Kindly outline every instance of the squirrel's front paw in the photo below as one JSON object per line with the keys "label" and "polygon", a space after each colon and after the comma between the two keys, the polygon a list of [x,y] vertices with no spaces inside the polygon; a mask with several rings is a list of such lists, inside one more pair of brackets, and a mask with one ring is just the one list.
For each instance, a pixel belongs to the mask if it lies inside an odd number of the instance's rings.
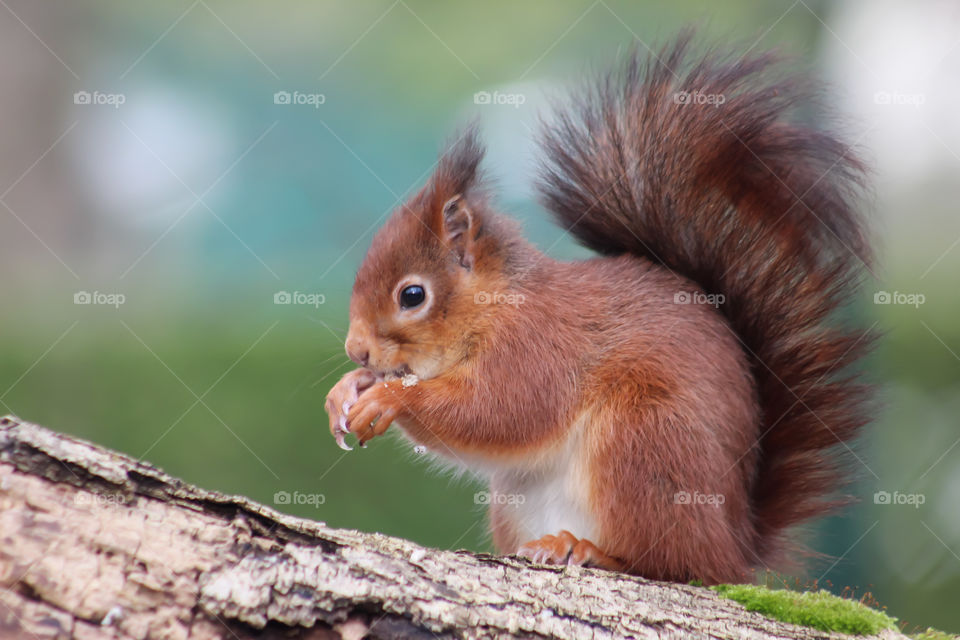
{"label": "squirrel's front paw", "polygon": [[363,393],[349,411],[347,418],[348,429],[357,436],[361,446],[374,437],[381,435],[400,414],[402,406],[399,396],[403,388],[400,380],[395,380],[388,382],[379,382]]}
{"label": "squirrel's front paw", "polygon": [[347,450],[353,450],[345,442],[345,435],[350,432],[347,417],[351,408],[357,401],[360,395],[375,384],[377,378],[371,371],[364,369],[357,369],[346,374],[331,390],[327,396],[325,405],[330,421],[330,430],[340,448]]}

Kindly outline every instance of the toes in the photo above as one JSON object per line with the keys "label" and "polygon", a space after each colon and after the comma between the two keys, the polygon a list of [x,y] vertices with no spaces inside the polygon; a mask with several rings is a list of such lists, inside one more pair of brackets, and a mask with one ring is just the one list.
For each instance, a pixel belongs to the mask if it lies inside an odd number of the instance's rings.
{"label": "toes", "polygon": [[356,396],[373,386],[377,380],[377,378],[371,371],[363,369],[358,376],[356,382],[353,387],[355,393],[354,400],[356,400]]}
{"label": "toes", "polygon": [[331,409],[332,408],[328,408],[329,420],[329,425],[330,431],[339,447],[348,451],[353,449],[345,443],[344,437],[349,431],[346,426],[346,416],[345,412],[339,412]]}
{"label": "toes", "polygon": [[573,566],[585,566],[605,569],[613,571],[621,571],[624,564],[608,555],[601,550],[589,540],[584,539],[578,541],[573,547],[566,564]]}
{"label": "toes", "polygon": [[577,541],[567,532],[561,532],[559,536],[547,535],[537,540],[526,543],[518,549],[517,555],[537,564],[562,564],[566,562],[572,546],[570,540]]}
{"label": "toes", "polygon": [[561,530],[556,537],[556,545],[564,547],[567,555],[568,555],[579,541],[573,534],[566,530]]}
{"label": "toes", "polygon": [[372,423],[380,413],[379,407],[375,404],[370,403],[362,406],[355,406],[348,417],[347,423],[349,430],[356,434],[359,439],[363,441],[366,435],[368,440],[372,435],[367,436],[367,432],[372,429]]}
{"label": "toes", "polygon": [[[339,447],[348,451],[353,449],[345,443],[345,436],[350,433],[348,418],[352,408],[359,402],[360,396],[376,382],[376,377],[371,371],[360,369],[345,375],[330,392],[327,397],[325,407],[330,419],[330,431]],[[375,415],[364,424],[360,423],[362,427],[368,427]]]}
{"label": "toes", "polygon": [[595,548],[589,541],[585,540],[578,542],[572,550],[567,560],[567,564],[571,566],[587,566],[593,558],[593,552]]}
{"label": "toes", "polygon": [[550,545],[552,540],[556,537],[547,535],[540,539],[526,543],[518,548],[517,555],[529,560],[534,563],[543,564],[546,553],[546,547]]}
{"label": "toes", "polygon": [[398,414],[397,410],[390,408],[382,411],[372,428],[372,434],[370,437],[382,435],[392,423]]}
{"label": "toes", "polygon": [[524,544],[517,550],[517,555],[527,559],[536,564],[546,564],[576,566],[586,566],[618,571],[623,571],[623,563],[605,553],[589,540],[585,539],[578,539],[568,531],[564,530],[555,535],[548,535],[536,540]]}

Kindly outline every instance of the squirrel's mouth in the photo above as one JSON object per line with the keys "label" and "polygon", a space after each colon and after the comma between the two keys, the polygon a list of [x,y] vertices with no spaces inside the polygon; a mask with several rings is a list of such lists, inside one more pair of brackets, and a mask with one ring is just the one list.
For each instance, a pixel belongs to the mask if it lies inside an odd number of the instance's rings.
{"label": "squirrel's mouth", "polygon": [[381,371],[375,370],[373,371],[379,381],[387,380],[388,381],[403,378],[403,377],[412,373],[408,365],[404,364],[398,368],[388,371]]}

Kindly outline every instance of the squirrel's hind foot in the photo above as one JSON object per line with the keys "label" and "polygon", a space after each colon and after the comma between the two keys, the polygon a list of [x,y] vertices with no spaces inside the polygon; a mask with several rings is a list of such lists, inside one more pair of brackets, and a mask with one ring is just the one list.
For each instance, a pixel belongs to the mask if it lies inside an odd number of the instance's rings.
{"label": "squirrel's hind foot", "polygon": [[613,571],[623,571],[623,563],[616,559],[609,556],[602,551],[593,543],[586,539],[578,539],[568,531],[562,530],[556,535],[546,535],[539,539],[528,542],[520,546],[516,555],[527,559],[536,564],[543,564],[577,566],[586,566],[605,569]]}

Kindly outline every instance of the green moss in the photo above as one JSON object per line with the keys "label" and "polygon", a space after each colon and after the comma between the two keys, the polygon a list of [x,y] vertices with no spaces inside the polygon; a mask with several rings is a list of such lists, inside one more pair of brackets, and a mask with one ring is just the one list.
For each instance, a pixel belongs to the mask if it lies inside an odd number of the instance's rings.
{"label": "green moss", "polygon": [[894,628],[896,620],[881,612],[870,608],[856,601],[838,597],[824,590],[813,592],[799,592],[787,590],[771,590],[765,587],[752,585],[733,585],[726,584],[710,587],[724,597],[737,601],[747,609],[784,622],[810,627],[820,630],[862,635],[873,635],[884,629]]}

